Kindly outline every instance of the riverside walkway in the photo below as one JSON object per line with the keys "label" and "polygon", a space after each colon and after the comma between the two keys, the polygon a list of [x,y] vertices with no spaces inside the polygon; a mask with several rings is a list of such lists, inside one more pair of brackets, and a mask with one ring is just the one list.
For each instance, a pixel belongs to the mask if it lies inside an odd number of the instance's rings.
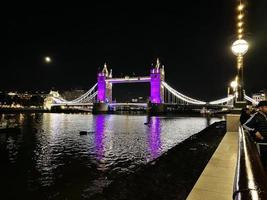
{"label": "riverside walkway", "polygon": [[228,200],[232,199],[233,191],[233,187],[235,175],[236,166],[238,150],[238,125],[239,115],[228,115],[227,118],[227,132],[213,155],[204,170],[186,200],[215,200]]}

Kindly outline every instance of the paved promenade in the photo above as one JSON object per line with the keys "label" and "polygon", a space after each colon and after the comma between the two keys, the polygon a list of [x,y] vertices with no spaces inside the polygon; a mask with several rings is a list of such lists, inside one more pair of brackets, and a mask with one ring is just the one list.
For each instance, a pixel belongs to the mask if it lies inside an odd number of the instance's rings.
{"label": "paved promenade", "polygon": [[231,132],[236,129],[238,123],[236,120],[239,116],[234,116],[236,124],[234,122],[234,127],[230,124],[231,128],[228,124],[227,130],[229,130],[224,137],[210,160],[201,175],[186,200],[231,200],[232,198],[236,164],[238,147],[238,131]]}

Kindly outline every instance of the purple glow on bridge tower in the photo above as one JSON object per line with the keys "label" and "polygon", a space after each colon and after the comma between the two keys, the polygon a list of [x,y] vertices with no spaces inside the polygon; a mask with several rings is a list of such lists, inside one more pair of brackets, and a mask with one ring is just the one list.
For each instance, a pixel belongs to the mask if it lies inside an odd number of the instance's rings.
{"label": "purple glow on bridge tower", "polygon": [[108,71],[106,63],[103,69],[100,73],[99,71],[97,78],[98,82],[97,101],[100,103],[112,103],[112,84],[114,83],[135,82],[149,82],[150,80],[150,99],[151,103],[155,104],[159,104],[164,103],[164,89],[161,84],[162,80],[163,82],[165,78],[164,66],[161,66],[161,65],[158,58],[155,66],[150,72],[150,77],[136,77],[130,78],[125,77],[124,79],[120,78],[121,79],[112,79],[112,70]]}
{"label": "purple glow on bridge tower", "polygon": [[150,87],[151,93],[150,91],[151,96],[150,96],[152,104],[153,103],[161,103],[160,87],[161,83],[160,76],[160,70],[158,69],[152,69],[150,74],[151,80],[151,89]]}
{"label": "purple glow on bridge tower", "polygon": [[98,74],[98,83],[97,100],[100,102],[105,102],[106,96],[106,78],[105,73],[101,72],[99,73]]}
{"label": "purple glow on bridge tower", "polygon": [[161,87],[161,81],[164,81],[164,69],[163,65],[160,69],[160,64],[159,59],[157,59],[157,63],[155,67],[156,68],[151,69],[150,74],[150,79],[151,77],[150,84],[150,99],[152,103],[156,103],[159,104],[164,102],[164,91]]}
{"label": "purple glow on bridge tower", "polygon": [[98,102],[103,103],[112,102],[112,83],[107,82],[106,80],[112,78],[112,70],[111,68],[110,73],[107,68],[107,64],[105,63],[102,71],[98,73],[97,77],[98,83],[98,89],[97,98]]}

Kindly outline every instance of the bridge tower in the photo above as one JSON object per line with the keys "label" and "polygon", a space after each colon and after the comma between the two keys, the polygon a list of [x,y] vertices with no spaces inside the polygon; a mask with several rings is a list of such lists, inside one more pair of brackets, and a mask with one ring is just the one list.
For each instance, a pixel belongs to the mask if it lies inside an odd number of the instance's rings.
{"label": "bridge tower", "polygon": [[161,82],[165,80],[165,75],[164,66],[161,66],[159,59],[157,59],[156,65],[152,70],[151,68],[150,75],[151,80],[150,83],[150,99],[151,103],[157,104],[164,103],[164,89],[165,88],[161,87]]}
{"label": "bridge tower", "polygon": [[108,103],[111,103],[112,101],[112,83],[107,82],[106,80],[110,78],[112,78],[112,70],[108,71],[106,63],[105,63],[102,71],[100,71],[97,75],[97,88],[98,86],[97,93],[97,103],[94,103],[93,109],[93,113],[103,113],[108,112],[109,106],[108,108]]}
{"label": "bridge tower", "polygon": [[148,106],[148,112],[152,114],[164,113],[165,112],[164,99],[164,88],[161,83],[163,81],[165,81],[165,73],[164,66],[160,63],[159,59],[157,59],[155,67],[151,69],[150,74],[150,102]]}
{"label": "bridge tower", "polygon": [[108,71],[106,63],[105,63],[102,71],[98,73],[97,79],[98,83],[98,88],[97,101],[100,103],[108,103],[112,102],[112,83],[107,82],[106,79],[112,78],[112,70],[110,70],[110,74]]}

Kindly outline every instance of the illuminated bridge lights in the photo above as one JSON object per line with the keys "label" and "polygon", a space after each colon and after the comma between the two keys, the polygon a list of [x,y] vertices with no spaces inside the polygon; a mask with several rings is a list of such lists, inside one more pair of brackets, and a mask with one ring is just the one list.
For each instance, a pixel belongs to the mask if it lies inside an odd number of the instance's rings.
{"label": "illuminated bridge lights", "polygon": [[[233,95],[220,99],[213,101],[207,102],[192,98],[185,95],[179,92],[170,86],[165,82],[165,76],[164,67],[160,63],[158,59],[155,68],[150,70],[150,76],[134,77],[112,78],[112,72],[107,70],[107,66],[105,63],[103,70],[97,74],[97,78],[98,82],[84,94],[77,98],[71,101],[64,100],[59,94],[51,94],[47,100],[51,105],[56,106],[62,105],[65,106],[90,106],[96,103],[102,103],[107,104],[112,107],[115,106],[127,106],[128,104],[123,102],[119,103],[112,103],[112,84],[121,83],[131,83],[146,82],[150,82],[150,102],[156,104],[175,104],[180,103],[183,105],[217,105],[232,104],[234,96]],[[233,45],[233,51],[239,52],[244,52],[247,50],[245,42],[242,40]],[[141,103],[131,103],[131,105],[145,107],[145,103],[139,104]],[[239,54],[238,59],[238,63],[242,63],[243,59]],[[245,98],[249,101],[253,103],[253,99],[245,95]],[[166,97],[170,97],[166,102]]]}

